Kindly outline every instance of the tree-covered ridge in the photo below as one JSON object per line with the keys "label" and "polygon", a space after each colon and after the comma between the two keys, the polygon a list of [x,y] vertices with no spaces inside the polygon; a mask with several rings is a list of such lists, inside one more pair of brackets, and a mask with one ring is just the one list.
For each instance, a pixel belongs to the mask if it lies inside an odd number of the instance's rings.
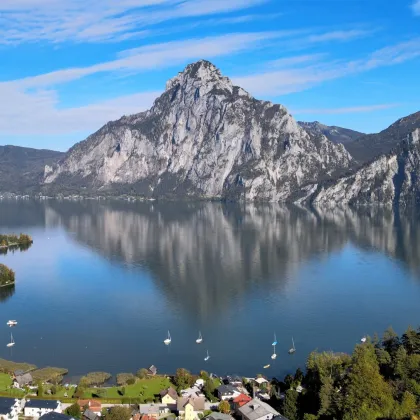
{"label": "tree-covered ridge", "polygon": [[5,285],[13,284],[15,280],[15,275],[14,271],[10,269],[6,266],[2,264],[0,264],[0,286],[7,286]]}
{"label": "tree-covered ridge", "polygon": [[[420,412],[420,328],[416,331],[410,327],[400,338],[390,327],[384,334],[382,341],[376,337],[356,346],[352,355],[313,352],[308,356],[306,376],[299,369],[294,377],[289,374],[279,386],[287,388],[282,406],[283,413],[290,420],[330,420],[337,419],[348,420],[361,419],[365,420],[388,419],[416,419]],[[299,393],[295,390],[299,385],[303,385],[303,392]]]}

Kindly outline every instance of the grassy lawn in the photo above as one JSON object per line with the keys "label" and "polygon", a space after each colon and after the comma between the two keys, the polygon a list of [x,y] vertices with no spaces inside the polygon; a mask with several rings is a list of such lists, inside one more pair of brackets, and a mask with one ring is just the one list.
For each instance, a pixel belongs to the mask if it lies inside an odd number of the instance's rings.
{"label": "grassy lawn", "polygon": [[[169,379],[161,377],[157,377],[155,378],[139,380],[133,385],[125,385],[125,391],[124,398],[137,398],[141,396],[146,400],[151,399],[162,390],[169,387],[171,385]],[[103,395],[103,398],[122,398],[118,391],[121,387],[113,386],[115,387],[105,388],[107,393]],[[90,398],[95,391],[95,388],[89,388],[86,392],[84,396],[86,398]]]}
{"label": "grassy lawn", "polygon": [[0,374],[0,392],[4,397],[4,395],[17,396],[22,396],[25,394],[24,391],[19,390],[15,389],[10,389],[10,385],[11,386],[13,382],[9,374],[1,373]]}

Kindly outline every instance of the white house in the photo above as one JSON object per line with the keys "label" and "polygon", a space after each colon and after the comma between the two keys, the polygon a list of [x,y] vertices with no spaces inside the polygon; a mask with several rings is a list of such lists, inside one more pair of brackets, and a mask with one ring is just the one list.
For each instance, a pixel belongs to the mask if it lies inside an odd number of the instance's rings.
{"label": "white house", "polygon": [[228,400],[226,401],[232,400],[237,397],[241,394],[237,388],[231,385],[222,385],[217,388],[218,396],[220,400]]}
{"label": "white house", "polygon": [[52,400],[29,400],[25,402],[24,413],[25,416],[38,418],[47,413],[52,412],[61,413],[62,411],[61,402]]}
{"label": "white house", "polygon": [[4,418],[10,420],[18,420],[19,413],[23,410],[22,409],[23,405],[22,400],[11,398],[4,398],[0,397],[0,418]]}

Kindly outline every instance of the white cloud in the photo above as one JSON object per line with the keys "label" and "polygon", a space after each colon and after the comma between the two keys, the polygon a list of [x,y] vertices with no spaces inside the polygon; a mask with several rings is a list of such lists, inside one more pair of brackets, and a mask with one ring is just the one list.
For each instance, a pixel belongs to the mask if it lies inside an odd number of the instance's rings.
{"label": "white cloud", "polygon": [[420,0],[416,0],[412,5],[412,9],[414,13],[416,16],[420,16]]}
{"label": "white cloud", "polygon": [[326,57],[326,54],[322,53],[317,54],[312,54],[293,56],[285,57],[275,60],[274,60],[269,63],[269,67],[282,68],[288,68],[305,63],[318,61],[321,59]]}
{"label": "white cloud", "polygon": [[420,38],[416,38],[409,41],[380,49],[374,52],[365,58],[349,62],[330,62],[326,61],[290,69],[272,70],[246,76],[236,77],[233,79],[236,84],[241,86],[248,90],[255,95],[266,95],[273,96],[301,91],[326,81],[335,79],[372,70],[376,68],[399,64],[416,58],[420,56]]}
{"label": "white cloud", "polygon": [[66,41],[80,42],[117,41],[147,35],[145,28],[170,20],[229,13],[249,8],[270,0],[117,0],[0,0],[0,43],[11,44],[26,42],[46,41],[51,42],[62,42]]}
{"label": "white cloud", "polygon": [[376,105],[356,106],[352,107],[332,108],[308,109],[298,109],[289,111],[294,115],[311,114],[325,115],[332,114],[340,114],[363,113],[373,112],[375,111],[394,108],[400,105],[392,102],[391,104],[380,104]]}

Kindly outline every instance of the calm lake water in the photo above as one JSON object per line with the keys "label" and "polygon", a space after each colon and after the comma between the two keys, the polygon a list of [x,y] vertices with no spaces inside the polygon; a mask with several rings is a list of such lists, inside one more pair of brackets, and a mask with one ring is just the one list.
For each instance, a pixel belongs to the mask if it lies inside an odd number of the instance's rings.
{"label": "calm lake water", "polygon": [[[416,327],[420,324],[420,218],[414,213],[398,215],[390,211],[367,209],[362,210],[313,211],[278,206],[226,205],[219,203],[160,203],[25,201],[1,201],[0,206],[0,232],[24,232],[33,236],[34,244],[28,251],[0,255],[0,261],[15,270],[17,279],[14,292],[0,289],[0,357],[33,363],[40,367],[49,365],[68,368],[72,377],[89,371],[130,372],[155,364],[160,372],[171,373],[179,366],[198,372],[201,368],[218,374],[254,375],[260,373],[280,377],[304,365],[310,350],[350,351],[364,334],[382,333],[390,324],[399,334],[410,324]],[[271,360],[273,335],[275,331],[278,341],[276,362]],[[293,335],[297,350],[294,356],[287,355]],[[5,325],[8,319],[18,319],[19,325],[11,330]],[[14,349],[6,348],[12,330],[16,342]],[[173,343],[167,347],[163,343],[169,328]],[[195,343],[200,329],[205,341],[200,346]],[[211,357],[207,363],[203,361],[207,348]]]}

